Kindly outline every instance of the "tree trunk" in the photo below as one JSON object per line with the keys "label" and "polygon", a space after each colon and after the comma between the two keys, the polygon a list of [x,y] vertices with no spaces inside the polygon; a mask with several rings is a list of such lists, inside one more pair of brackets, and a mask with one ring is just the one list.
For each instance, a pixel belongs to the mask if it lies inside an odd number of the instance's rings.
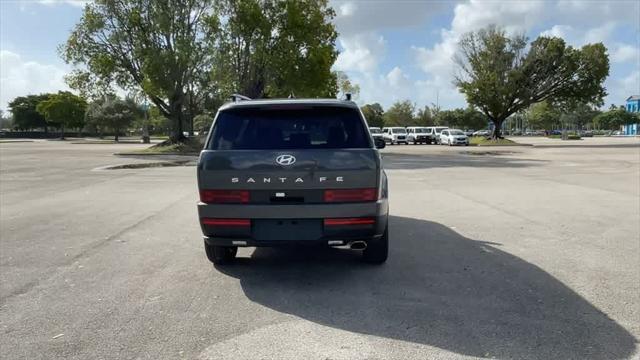
{"label": "tree trunk", "polygon": [[144,120],[142,130],[142,142],[146,144],[150,143],[149,129],[148,118],[148,109],[145,109]]}
{"label": "tree trunk", "polygon": [[61,128],[61,135],[60,140],[65,140],[64,132],[65,128],[64,130],[64,125],[62,125]]}
{"label": "tree trunk", "polygon": [[503,138],[502,133],[502,128],[501,130],[504,120],[505,119],[492,119],[494,118],[490,119],[494,125],[493,133],[491,135],[491,139],[494,140],[502,139]]}
{"label": "tree trunk", "polygon": [[182,122],[182,114],[181,110],[172,112],[171,118],[172,122],[172,128],[169,140],[172,143],[177,143],[182,142],[186,139],[183,133]]}
{"label": "tree trunk", "polygon": [[115,129],[115,135],[114,140],[115,142],[119,142],[119,129]]}

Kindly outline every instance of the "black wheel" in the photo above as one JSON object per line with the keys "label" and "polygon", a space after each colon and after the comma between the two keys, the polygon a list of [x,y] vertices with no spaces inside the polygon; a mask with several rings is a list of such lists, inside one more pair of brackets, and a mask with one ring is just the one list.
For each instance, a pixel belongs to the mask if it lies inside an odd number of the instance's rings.
{"label": "black wheel", "polygon": [[231,262],[235,257],[237,253],[237,247],[217,246],[209,245],[205,243],[205,250],[207,257],[213,264],[220,265],[227,264]]}
{"label": "black wheel", "polygon": [[363,260],[368,263],[377,264],[382,264],[387,260],[388,256],[388,224],[382,237],[378,239],[373,239],[367,243],[367,248],[363,252]]}

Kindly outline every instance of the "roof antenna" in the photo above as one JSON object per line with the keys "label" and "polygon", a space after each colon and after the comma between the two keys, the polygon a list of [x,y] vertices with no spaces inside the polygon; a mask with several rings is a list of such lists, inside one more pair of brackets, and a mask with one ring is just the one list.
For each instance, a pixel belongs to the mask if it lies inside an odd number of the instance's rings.
{"label": "roof antenna", "polygon": [[291,92],[288,97],[290,99],[294,99],[296,98],[293,92]]}
{"label": "roof antenna", "polygon": [[346,93],[345,94],[345,100],[347,101],[351,101],[352,99],[352,93],[348,92]]}

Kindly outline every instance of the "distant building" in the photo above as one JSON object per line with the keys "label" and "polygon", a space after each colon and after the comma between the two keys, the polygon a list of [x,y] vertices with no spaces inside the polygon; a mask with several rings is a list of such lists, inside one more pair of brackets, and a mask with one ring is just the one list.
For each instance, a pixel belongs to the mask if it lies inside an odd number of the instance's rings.
{"label": "distant building", "polygon": [[[626,99],[626,111],[633,113],[640,113],[640,95],[633,95]],[[639,133],[640,127],[638,123],[622,125],[622,130],[625,135],[638,135]]]}

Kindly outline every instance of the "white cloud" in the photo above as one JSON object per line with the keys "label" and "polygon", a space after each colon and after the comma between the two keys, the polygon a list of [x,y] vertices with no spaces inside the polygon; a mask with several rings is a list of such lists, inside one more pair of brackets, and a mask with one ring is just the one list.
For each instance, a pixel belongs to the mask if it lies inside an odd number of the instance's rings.
{"label": "white cloud", "polygon": [[606,100],[605,106],[607,107],[611,104],[619,105],[624,104],[625,100],[631,95],[640,95],[640,70],[633,70],[625,76],[618,78],[610,78],[604,83],[609,95]]}
{"label": "white cloud", "polygon": [[612,62],[624,62],[638,58],[638,49],[627,45],[613,46],[610,42],[616,29],[623,24],[630,24],[637,28],[639,22],[637,16],[640,12],[638,2],[615,2],[559,1],[554,3],[547,1],[492,1],[470,0],[456,5],[450,27],[441,29],[439,42],[429,47],[412,46],[416,65],[427,75],[427,80],[421,83],[436,88],[439,93],[446,95],[440,100],[444,107],[464,106],[463,98],[455,90],[453,83],[453,76],[456,69],[453,58],[457,51],[460,38],[465,33],[477,30],[491,24],[499,25],[509,33],[526,33],[535,38],[538,34],[530,34],[531,30],[544,23],[557,23],[540,34],[561,37],[574,46],[581,46],[589,43],[602,42],[610,49]]}
{"label": "white cloud", "polygon": [[365,33],[347,37],[341,37],[338,41],[343,50],[342,50],[337,59],[334,68],[341,71],[358,71],[365,72],[374,71],[377,67],[385,52],[385,41],[383,37],[374,33]]}
{"label": "white cloud", "polygon": [[622,88],[626,93],[633,94],[640,94],[640,71],[636,70],[633,71],[627,76],[621,79],[619,82]]}
{"label": "white cloud", "polygon": [[614,22],[608,22],[601,26],[595,27],[587,30],[584,37],[584,43],[587,44],[591,43],[604,42],[608,41],[614,30],[616,25]]}
{"label": "white cloud", "polygon": [[16,97],[31,94],[36,94],[50,92],[56,92],[60,90],[69,90],[68,86],[64,83],[64,76],[67,72],[66,69],[53,65],[43,64],[36,62],[23,60],[20,55],[3,49],[0,53],[0,108],[7,109],[7,104]]}
{"label": "white cloud", "polygon": [[407,75],[403,72],[401,68],[395,66],[386,76],[387,81],[392,87],[399,88],[407,87],[409,83],[409,79]]}
{"label": "white cloud", "polygon": [[355,1],[333,0],[330,4],[336,11],[336,17],[334,21],[341,36],[350,36],[366,32],[379,31],[386,28],[403,28],[420,26],[424,25],[428,18],[440,12],[446,8],[446,2],[397,0],[395,1]]}
{"label": "white cloud", "polygon": [[567,40],[571,37],[575,36],[575,29],[568,25],[554,25],[553,27],[540,33],[541,36],[554,37],[558,37]]}
{"label": "white cloud", "polygon": [[458,35],[479,29],[491,24],[497,24],[503,27],[509,32],[516,31],[523,31],[538,23],[540,16],[544,14],[545,6],[545,1],[492,1],[472,0],[467,3],[463,3],[456,5],[454,12],[454,18],[452,22],[452,31]]}
{"label": "white cloud", "polygon": [[65,4],[80,7],[84,7],[84,6],[91,1],[87,0],[38,0],[37,2],[44,5],[58,5]]}
{"label": "white cloud", "polygon": [[634,61],[638,62],[640,59],[640,48],[638,47],[626,44],[621,44],[619,43],[614,46],[612,50],[610,50],[610,58],[612,62],[616,62],[618,63]]}
{"label": "white cloud", "polygon": [[381,31],[390,28],[396,29],[424,26],[430,17],[444,10],[449,5],[445,2],[415,1],[353,1],[333,0],[330,4],[336,11],[334,22],[339,33],[338,43],[340,48],[340,53],[334,66],[334,70],[345,71],[352,81],[360,86],[361,91],[357,101],[363,103],[378,102],[387,107],[394,101],[414,97],[415,91],[414,83],[400,66],[396,66],[386,74],[380,72],[380,65],[385,59],[387,54],[385,38],[381,35]]}
{"label": "white cloud", "polygon": [[600,42],[606,43],[611,37],[616,27],[616,23],[612,22],[608,22],[600,26],[589,28],[570,26],[572,25],[555,25],[551,28],[540,33],[543,36],[550,36],[563,38],[567,43],[575,47],[580,47],[584,45]]}

